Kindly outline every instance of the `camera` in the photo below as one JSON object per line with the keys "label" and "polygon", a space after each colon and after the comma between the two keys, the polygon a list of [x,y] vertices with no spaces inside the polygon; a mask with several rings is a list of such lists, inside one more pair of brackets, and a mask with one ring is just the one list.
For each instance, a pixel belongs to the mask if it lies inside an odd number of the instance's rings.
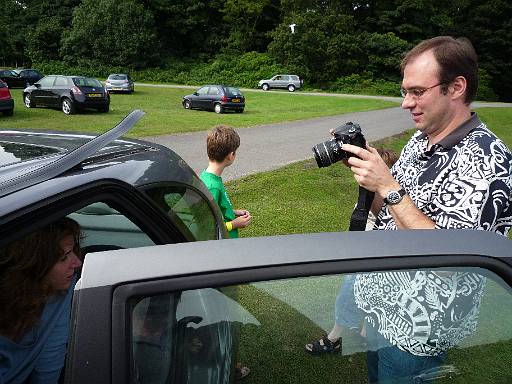
{"label": "camera", "polygon": [[341,149],[341,144],[352,144],[364,148],[366,141],[359,125],[348,121],[347,123],[336,128],[334,131],[332,139],[316,145],[312,148],[318,167],[327,167],[334,163],[350,157],[351,155]]}

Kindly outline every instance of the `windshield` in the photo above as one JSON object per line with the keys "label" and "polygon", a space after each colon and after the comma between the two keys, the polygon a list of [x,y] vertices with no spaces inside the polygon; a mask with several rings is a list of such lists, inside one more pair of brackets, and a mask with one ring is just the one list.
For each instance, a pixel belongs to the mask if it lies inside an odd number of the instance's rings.
{"label": "windshield", "polygon": [[57,153],[64,151],[58,148],[45,146],[25,144],[20,143],[4,142],[0,141],[0,167],[9,164],[15,163],[34,158],[38,157],[45,156]]}
{"label": "windshield", "polygon": [[113,74],[108,77],[109,80],[125,80],[127,79],[127,75],[121,74]]}
{"label": "windshield", "polygon": [[73,78],[73,81],[76,86],[89,87],[95,87],[102,88],[103,86],[97,79],[91,78]]}
{"label": "windshield", "polygon": [[226,93],[228,96],[235,95],[242,95],[241,91],[238,88],[234,87],[226,87]]}

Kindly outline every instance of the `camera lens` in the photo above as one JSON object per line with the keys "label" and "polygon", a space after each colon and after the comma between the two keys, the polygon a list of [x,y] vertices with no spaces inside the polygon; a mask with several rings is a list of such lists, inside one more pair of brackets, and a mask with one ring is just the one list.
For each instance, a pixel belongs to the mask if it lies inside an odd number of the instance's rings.
{"label": "camera lens", "polygon": [[334,139],[315,145],[312,149],[313,150],[315,159],[317,163],[318,167],[326,167],[336,162],[344,159],[346,155],[344,151],[340,147],[340,143]]}

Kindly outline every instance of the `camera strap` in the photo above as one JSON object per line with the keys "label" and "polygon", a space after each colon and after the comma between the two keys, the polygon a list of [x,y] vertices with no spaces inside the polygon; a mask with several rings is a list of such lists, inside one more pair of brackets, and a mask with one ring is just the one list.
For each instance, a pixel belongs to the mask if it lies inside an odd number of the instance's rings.
{"label": "camera strap", "polygon": [[349,231],[365,231],[369,212],[374,198],[374,193],[360,186],[359,187],[359,192],[358,201],[356,206],[353,212],[351,217]]}

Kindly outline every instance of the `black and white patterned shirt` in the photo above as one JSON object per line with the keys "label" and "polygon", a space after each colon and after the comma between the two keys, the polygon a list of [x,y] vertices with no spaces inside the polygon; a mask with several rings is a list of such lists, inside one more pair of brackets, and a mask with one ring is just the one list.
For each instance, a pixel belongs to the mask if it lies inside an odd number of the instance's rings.
{"label": "black and white patterned shirt", "polygon": [[[411,138],[402,151],[400,157],[391,170],[394,177],[421,211],[435,222],[436,229],[474,229],[492,231],[506,236],[512,224],[512,154],[505,144],[490,131],[479,119],[475,112],[471,118],[442,140],[427,150],[428,138],[425,134],[418,132]],[[384,230],[393,230],[397,227],[386,204],[379,214],[375,229]]]}
{"label": "black and white patterned shirt", "polygon": [[[417,133],[409,140],[391,171],[396,180],[406,191],[418,208],[435,222],[436,229],[475,229],[492,231],[506,236],[512,224],[512,154],[503,142],[493,135],[474,113],[470,119],[441,141],[427,150],[428,138],[425,134]],[[436,356],[456,345],[476,329],[481,299],[486,281],[485,277],[477,273],[465,272],[410,270],[411,271],[358,274],[355,279],[354,292],[356,304],[364,312],[368,324],[376,328],[382,339],[377,348],[391,344],[416,356]],[[385,230],[398,229],[385,205],[380,212],[374,229]]]}

